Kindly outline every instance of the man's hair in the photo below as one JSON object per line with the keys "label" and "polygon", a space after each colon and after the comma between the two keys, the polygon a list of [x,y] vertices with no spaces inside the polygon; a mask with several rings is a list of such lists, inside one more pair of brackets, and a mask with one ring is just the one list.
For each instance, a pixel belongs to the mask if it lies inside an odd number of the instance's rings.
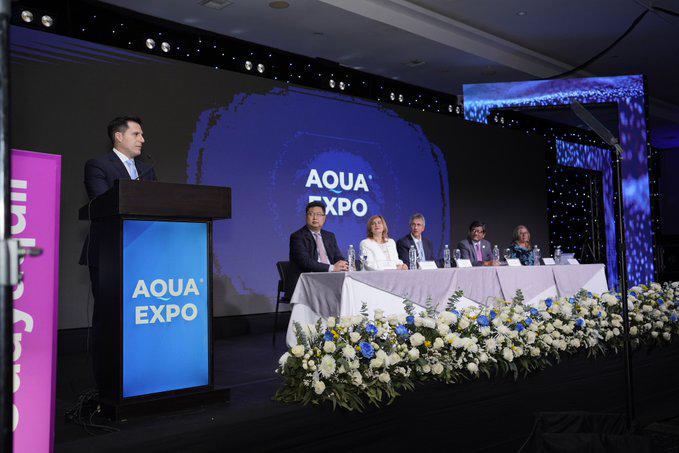
{"label": "man's hair", "polygon": [[426,221],[424,216],[420,213],[416,213],[411,216],[409,224],[412,224],[413,221],[417,219],[421,219],[423,224],[426,224]]}
{"label": "man's hair", "polygon": [[484,233],[486,232],[486,224],[480,221],[476,220],[472,222],[469,228],[469,232],[471,232],[478,227],[480,227],[482,228]]}
{"label": "man's hair", "polygon": [[112,144],[116,143],[115,142],[115,133],[120,132],[124,133],[129,127],[128,122],[134,122],[142,126],[142,122],[140,118],[136,117],[128,116],[123,116],[121,117],[117,117],[110,121],[108,125],[107,130],[108,136]]}
{"label": "man's hair", "polygon": [[308,213],[310,209],[314,207],[318,207],[322,209],[324,214],[325,214],[326,210],[326,206],[323,202],[319,201],[310,201],[306,206],[305,213]]}

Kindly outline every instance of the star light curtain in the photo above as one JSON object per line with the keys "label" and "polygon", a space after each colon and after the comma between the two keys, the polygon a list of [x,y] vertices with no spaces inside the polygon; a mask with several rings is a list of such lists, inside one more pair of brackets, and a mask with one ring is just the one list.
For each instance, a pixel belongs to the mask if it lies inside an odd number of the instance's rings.
{"label": "star light curtain", "polygon": [[[618,108],[619,140],[624,151],[622,164],[624,209],[628,276],[631,284],[652,282],[654,271],[653,235],[650,198],[644,80],[640,75],[628,76],[569,79],[464,85],[464,108],[465,118],[472,121],[487,123],[491,109],[521,107],[568,106],[572,100],[585,104],[615,103]],[[559,164],[601,170],[604,174],[605,197],[612,193],[606,189],[606,169],[601,166],[600,157],[588,155],[592,149],[563,141],[558,147]],[[606,206],[606,225],[615,225],[612,210]],[[607,230],[607,240],[612,239]]]}

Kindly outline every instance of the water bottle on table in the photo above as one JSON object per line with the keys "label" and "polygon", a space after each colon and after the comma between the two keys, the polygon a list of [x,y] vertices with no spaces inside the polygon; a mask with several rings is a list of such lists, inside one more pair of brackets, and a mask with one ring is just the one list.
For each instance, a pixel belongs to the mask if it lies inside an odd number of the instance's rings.
{"label": "water bottle on table", "polygon": [[417,269],[417,263],[418,255],[415,246],[410,246],[409,255],[410,266],[408,267],[412,270]]}
{"label": "water bottle on table", "polygon": [[561,246],[557,246],[554,252],[554,260],[557,265],[561,264],[562,254]]}
{"label": "water bottle on table", "polygon": [[355,260],[356,260],[355,250],[352,244],[349,247],[347,256],[348,262],[349,271],[355,271],[356,269],[356,264]]}
{"label": "water bottle on table", "polygon": [[451,268],[451,255],[450,250],[448,244],[445,244],[444,249],[444,268]]}
{"label": "water bottle on table", "polygon": [[500,259],[500,254],[499,247],[496,245],[494,245],[493,248],[493,265],[499,265]]}
{"label": "water bottle on table", "polygon": [[460,249],[456,248],[454,252],[454,258],[456,262],[457,263],[461,258],[461,253]]}
{"label": "water bottle on table", "polygon": [[539,266],[541,257],[540,250],[538,246],[535,246],[533,249],[533,254],[534,264],[535,266]]}

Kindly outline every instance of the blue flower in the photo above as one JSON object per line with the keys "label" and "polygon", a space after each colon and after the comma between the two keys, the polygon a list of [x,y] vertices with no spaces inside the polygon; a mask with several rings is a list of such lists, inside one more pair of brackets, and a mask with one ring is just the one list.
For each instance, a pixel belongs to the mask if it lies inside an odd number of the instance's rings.
{"label": "blue flower", "polygon": [[575,304],[576,300],[574,297],[570,297],[569,299],[569,303],[574,304]]}
{"label": "blue flower", "polygon": [[633,291],[630,291],[629,295],[634,296],[632,297],[637,297],[637,293]]}
{"label": "blue flower", "polygon": [[360,342],[359,346],[361,350],[361,354],[366,358],[371,359],[374,355],[374,349],[372,345],[370,343],[366,342]]}
{"label": "blue flower", "polygon": [[459,317],[460,316],[460,312],[457,310],[452,310],[451,313],[452,313]]}
{"label": "blue flower", "polygon": [[531,315],[536,316],[538,316],[539,312],[536,308],[531,308],[530,311]]}
{"label": "blue flower", "polygon": [[659,298],[658,301],[657,301],[659,305],[662,305],[664,302],[665,301],[661,298]]}
{"label": "blue flower", "polygon": [[376,326],[373,324],[368,324],[365,329],[366,333],[373,336],[377,334],[378,330]]}
{"label": "blue flower", "polygon": [[410,315],[406,317],[406,323],[409,324],[414,324],[414,316]]}
{"label": "blue flower", "polygon": [[324,336],[324,340],[327,342],[333,341],[334,340],[334,336],[330,331],[326,331],[325,335]]}
{"label": "blue flower", "polygon": [[592,298],[593,297],[593,293],[591,292],[589,292],[587,293],[589,298]]}
{"label": "blue flower", "polygon": [[496,315],[496,312],[494,310],[490,310],[490,314],[489,312],[490,318],[491,320],[495,319]]}
{"label": "blue flower", "polygon": [[547,308],[550,308],[553,304],[553,300],[551,298],[547,298],[546,300],[545,298],[545,304]]}
{"label": "blue flower", "polygon": [[584,319],[582,318],[578,318],[576,322],[576,326],[580,327],[584,327],[585,323]]}
{"label": "blue flower", "polygon": [[485,327],[489,326],[490,322],[488,318],[484,315],[480,315],[477,319],[477,322],[480,326]]}
{"label": "blue flower", "polygon": [[395,329],[395,333],[400,336],[404,337],[408,335],[409,335],[409,330],[403,325],[398,325]]}
{"label": "blue flower", "polygon": [[517,323],[515,327],[515,331],[516,329],[519,333],[520,332],[524,330],[525,330],[525,326],[521,323]]}
{"label": "blue flower", "polygon": [[672,314],[670,317],[670,320],[674,322],[677,322],[678,318],[676,314]]}
{"label": "blue flower", "polygon": [[602,313],[600,310],[597,315],[598,318],[601,318],[602,317]]}
{"label": "blue flower", "polygon": [[526,326],[530,326],[533,322],[534,321],[530,318],[526,318],[524,322],[525,322]]}

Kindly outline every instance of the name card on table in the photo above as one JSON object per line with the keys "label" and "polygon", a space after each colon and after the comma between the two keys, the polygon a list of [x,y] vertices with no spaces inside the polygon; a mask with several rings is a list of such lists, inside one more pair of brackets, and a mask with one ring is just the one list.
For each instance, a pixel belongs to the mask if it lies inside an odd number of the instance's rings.
{"label": "name card on table", "polygon": [[419,261],[418,264],[420,269],[437,269],[438,267],[435,261]]}
{"label": "name card on table", "polygon": [[575,258],[569,258],[567,261],[569,265],[578,265],[580,264],[578,260]]}
{"label": "name card on table", "polygon": [[458,268],[468,268],[472,267],[471,261],[468,259],[460,259],[455,261]]}
{"label": "name card on table", "polygon": [[542,259],[544,265],[554,265],[556,264],[554,259],[550,257],[546,257]]}
{"label": "name card on table", "polygon": [[508,266],[517,267],[515,266],[520,266],[522,265],[519,259],[517,258],[509,258],[506,260]]}

